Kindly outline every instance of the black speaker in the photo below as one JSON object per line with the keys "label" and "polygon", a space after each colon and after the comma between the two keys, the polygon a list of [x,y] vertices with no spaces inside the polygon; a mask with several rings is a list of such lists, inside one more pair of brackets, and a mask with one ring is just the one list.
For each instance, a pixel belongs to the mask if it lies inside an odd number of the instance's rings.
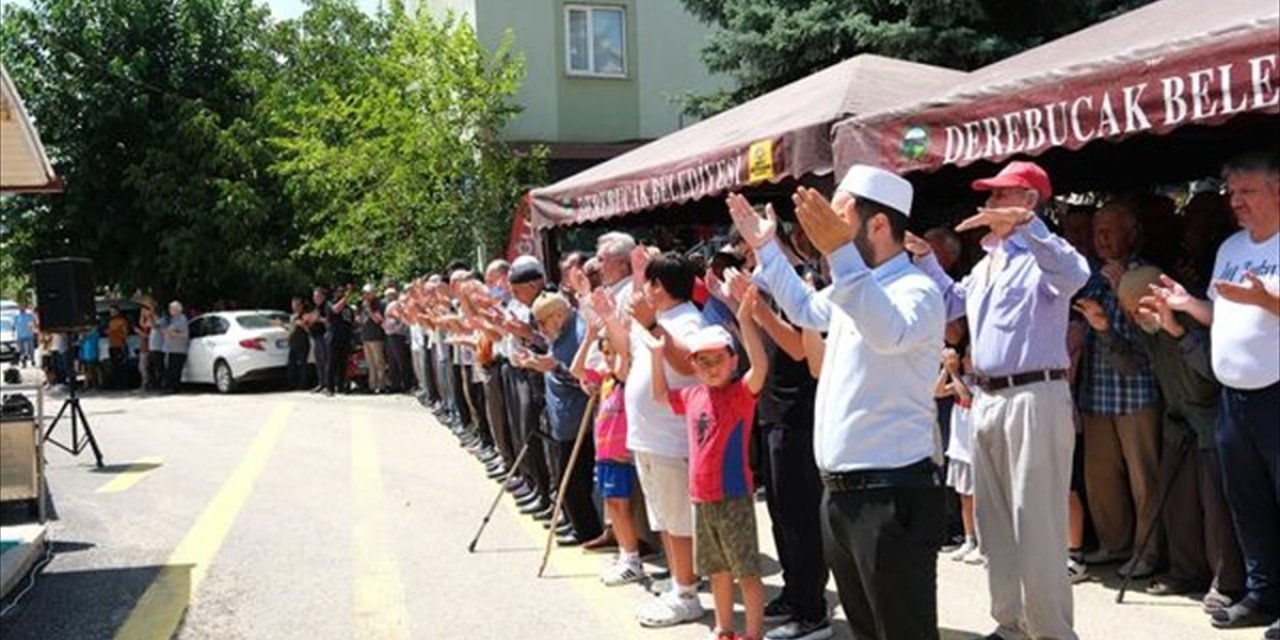
{"label": "black speaker", "polygon": [[88,258],[63,257],[32,262],[41,330],[56,332],[80,331],[97,323],[93,288],[92,263]]}

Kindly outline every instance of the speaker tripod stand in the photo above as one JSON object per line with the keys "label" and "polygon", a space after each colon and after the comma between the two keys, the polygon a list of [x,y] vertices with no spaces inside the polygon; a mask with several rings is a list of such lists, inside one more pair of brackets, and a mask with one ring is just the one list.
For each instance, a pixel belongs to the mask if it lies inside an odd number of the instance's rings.
{"label": "speaker tripod stand", "polygon": [[[68,385],[68,395],[57,414],[43,435],[43,441],[54,445],[74,456],[79,456],[87,446],[91,447],[95,457],[96,465],[99,469],[104,467],[102,455],[87,418],[82,408],[77,392],[77,379],[74,371],[68,371],[69,380]],[[52,434],[64,417],[69,417],[71,425],[71,433],[70,446],[52,438]],[[82,438],[79,429],[82,425],[84,434]]]}

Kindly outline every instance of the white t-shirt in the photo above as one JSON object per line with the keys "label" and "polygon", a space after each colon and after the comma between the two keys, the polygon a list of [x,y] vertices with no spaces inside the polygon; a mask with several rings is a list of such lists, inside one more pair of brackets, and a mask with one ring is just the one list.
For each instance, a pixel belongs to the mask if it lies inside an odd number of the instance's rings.
{"label": "white t-shirt", "polygon": [[[952,407],[950,418],[950,429],[949,440],[946,452],[948,458],[966,463],[972,464],[971,448],[972,436],[972,424],[971,407],[961,406],[958,399]],[[978,389],[969,376],[965,376],[967,385],[974,394]],[[975,396],[972,400],[977,400]]]}
{"label": "white t-shirt", "polygon": [[[1214,305],[1214,316],[1211,328],[1211,353],[1214,372],[1222,384],[1235,389],[1252,390],[1264,388],[1280,380],[1280,318],[1269,311],[1252,305],[1243,305],[1220,298],[1211,285],[1208,294]],[[1243,229],[1229,237],[1218,250],[1213,273],[1213,279],[1241,283],[1246,272],[1253,272],[1273,293],[1280,288],[1280,233],[1274,234],[1268,239],[1256,244]]]}
{"label": "white t-shirt", "polygon": [[[668,403],[654,401],[652,389],[652,354],[645,341],[643,328],[633,322],[630,337],[632,363],[625,387],[625,409],[628,423],[627,440],[629,449],[663,456],[684,458],[688,456],[688,439],[683,418],[673,413]],[[692,303],[687,302],[657,314],[657,320],[669,334],[681,340],[689,340],[703,325],[701,314]],[[673,390],[690,386],[697,381],[692,377],[679,374],[664,362],[667,385]]]}

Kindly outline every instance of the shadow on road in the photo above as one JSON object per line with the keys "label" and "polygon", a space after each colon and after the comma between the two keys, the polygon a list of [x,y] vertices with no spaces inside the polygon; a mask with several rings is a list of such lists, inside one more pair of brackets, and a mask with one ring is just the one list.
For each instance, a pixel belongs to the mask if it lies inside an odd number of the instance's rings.
{"label": "shadow on road", "polygon": [[[164,569],[178,578],[169,582],[174,589],[175,601],[184,607],[189,600],[190,575],[193,565],[175,566],[149,566],[85,571],[51,571],[47,568],[36,575],[33,587],[3,619],[4,640],[38,640],[52,638],[110,638],[114,636],[157,575]],[[21,587],[0,605],[7,607],[15,596],[22,591]],[[83,543],[59,543],[75,546]],[[61,553],[57,546],[55,542],[55,553]],[[57,564],[56,554],[52,564]]]}
{"label": "shadow on road", "polygon": [[91,472],[101,474],[117,474],[127,472],[143,472],[153,470],[162,466],[161,463],[140,462],[134,463],[126,463],[106,465],[100,468],[92,467]]}

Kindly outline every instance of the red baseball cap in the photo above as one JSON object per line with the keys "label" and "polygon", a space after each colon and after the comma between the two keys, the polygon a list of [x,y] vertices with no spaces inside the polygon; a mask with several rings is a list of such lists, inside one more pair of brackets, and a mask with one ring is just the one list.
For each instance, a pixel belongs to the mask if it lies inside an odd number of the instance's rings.
{"label": "red baseball cap", "polygon": [[977,180],[972,183],[972,188],[976,191],[986,191],[998,188],[1017,188],[1034,189],[1039,193],[1041,203],[1047,202],[1052,195],[1052,189],[1049,177],[1045,171],[1035,163],[1022,161],[1013,161],[1006,165],[995,177]]}

